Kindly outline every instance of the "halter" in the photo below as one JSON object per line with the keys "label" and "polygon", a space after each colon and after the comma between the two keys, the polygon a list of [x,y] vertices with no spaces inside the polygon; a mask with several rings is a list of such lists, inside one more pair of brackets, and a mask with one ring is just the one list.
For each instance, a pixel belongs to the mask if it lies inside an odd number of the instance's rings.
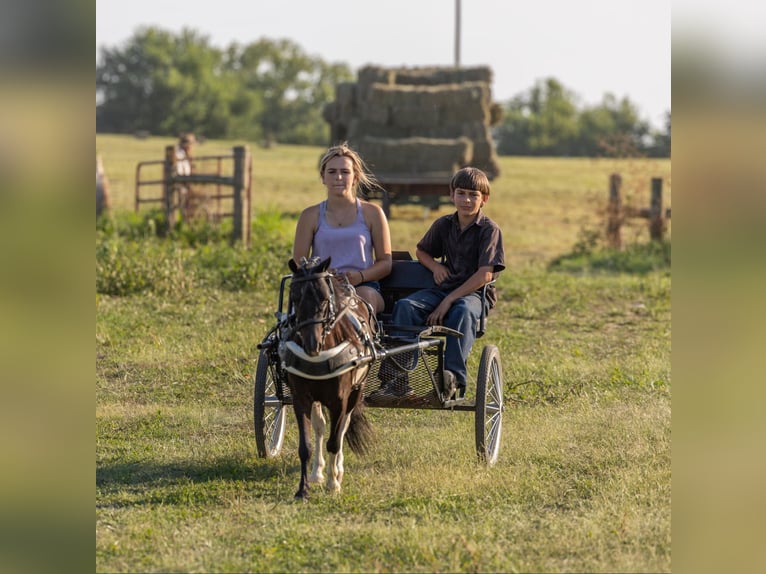
{"label": "halter", "polygon": [[293,326],[291,336],[296,332],[306,326],[318,324],[322,324],[322,344],[325,337],[331,332],[339,320],[347,311],[348,307],[344,308],[340,313],[337,314],[335,300],[335,290],[332,279],[335,276],[329,272],[319,272],[292,279],[292,284],[325,280],[329,288],[330,296],[327,302],[328,311],[327,316],[323,318],[317,317],[306,319]]}

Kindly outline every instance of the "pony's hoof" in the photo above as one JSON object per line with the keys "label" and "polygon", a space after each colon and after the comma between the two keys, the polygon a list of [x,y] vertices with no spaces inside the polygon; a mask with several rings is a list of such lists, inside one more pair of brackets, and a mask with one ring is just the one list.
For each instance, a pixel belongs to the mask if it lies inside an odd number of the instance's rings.
{"label": "pony's hoof", "polygon": [[341,490],[341,486],[340,483],[334,482],[336,483],[328,483],[326,487],[327,492],[330,494],[335,495],[340,494]]}
{"label": "pony's hoof", "polygon": [[325,477],[324,474],[319,474],[317,475],[311,475],[308,479],[310,483],[319,484],[323,483],[325,481]]}

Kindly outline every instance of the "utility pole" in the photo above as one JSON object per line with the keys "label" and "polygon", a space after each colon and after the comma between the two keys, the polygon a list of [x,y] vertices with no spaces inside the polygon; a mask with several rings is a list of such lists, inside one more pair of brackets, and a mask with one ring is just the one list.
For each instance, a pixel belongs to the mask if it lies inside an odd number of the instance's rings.
{"label": "utility pole", "polygon": [[461,0],[455,0],[455,52],[454,56],[455,62],[455,67],[458,68],[460,67],[460,46],[461,24]]}

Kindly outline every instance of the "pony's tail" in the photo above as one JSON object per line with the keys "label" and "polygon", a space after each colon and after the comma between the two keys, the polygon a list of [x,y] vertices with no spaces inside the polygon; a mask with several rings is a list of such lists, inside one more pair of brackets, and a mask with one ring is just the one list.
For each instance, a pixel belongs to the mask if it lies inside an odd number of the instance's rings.
{"label": "pony's tail", "polygon": [[363,403],[361,403],[352,411],[349,426],[345,435],[345,440],[351,450],[356,454],[363,455],[367,453],[374,442],[375,436],[373,428],[365,416],[363,410]]}

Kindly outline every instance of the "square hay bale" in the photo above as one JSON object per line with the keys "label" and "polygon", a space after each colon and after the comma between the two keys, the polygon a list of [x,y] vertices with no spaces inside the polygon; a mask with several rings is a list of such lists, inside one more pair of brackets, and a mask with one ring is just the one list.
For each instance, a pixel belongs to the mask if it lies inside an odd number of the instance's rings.
{"label": "square hay bale", "polygon": [[485,66],[466,68],[443,67],[397,68],[393,69],[394,75],[394,82],[398,84],[409,85],[430,85],[434,86],[444,84],[458,84],[468,82],[483,82],[489,84],[492,82],[492,73],[490,68]]}
{"label": "square hay bale", "polygon": [[433,139],[417,137],[403,138],[380,138],[365,136],[358,141],[357,148],[359,152],[374,169],[375,173],[413,174],[442,171],[455,165],[469,165],[473,156],[473,143],[466,138],[442,139]]}
{"label": "square hay bale", "polygon": [[395,81],[395,70],[372,66],[367,66],[360,69],[357,74],[358,80],[359,94],[362,99],[366,99],[368,91],[373,84],[393,84]]}
{"label": "square hay bale", "polygon": [[462,85],[456,84],[437,86],[410,86],[375,84],[370,87],[367,100],[359,106],[363,118],[382,124],[387,122],[400,127],[408,126],[425,128],[446,123],[451,124],[462,124],[468,122],[477,122],[486,123],[490,116],[489,89],[480,83],[471,83]]}

